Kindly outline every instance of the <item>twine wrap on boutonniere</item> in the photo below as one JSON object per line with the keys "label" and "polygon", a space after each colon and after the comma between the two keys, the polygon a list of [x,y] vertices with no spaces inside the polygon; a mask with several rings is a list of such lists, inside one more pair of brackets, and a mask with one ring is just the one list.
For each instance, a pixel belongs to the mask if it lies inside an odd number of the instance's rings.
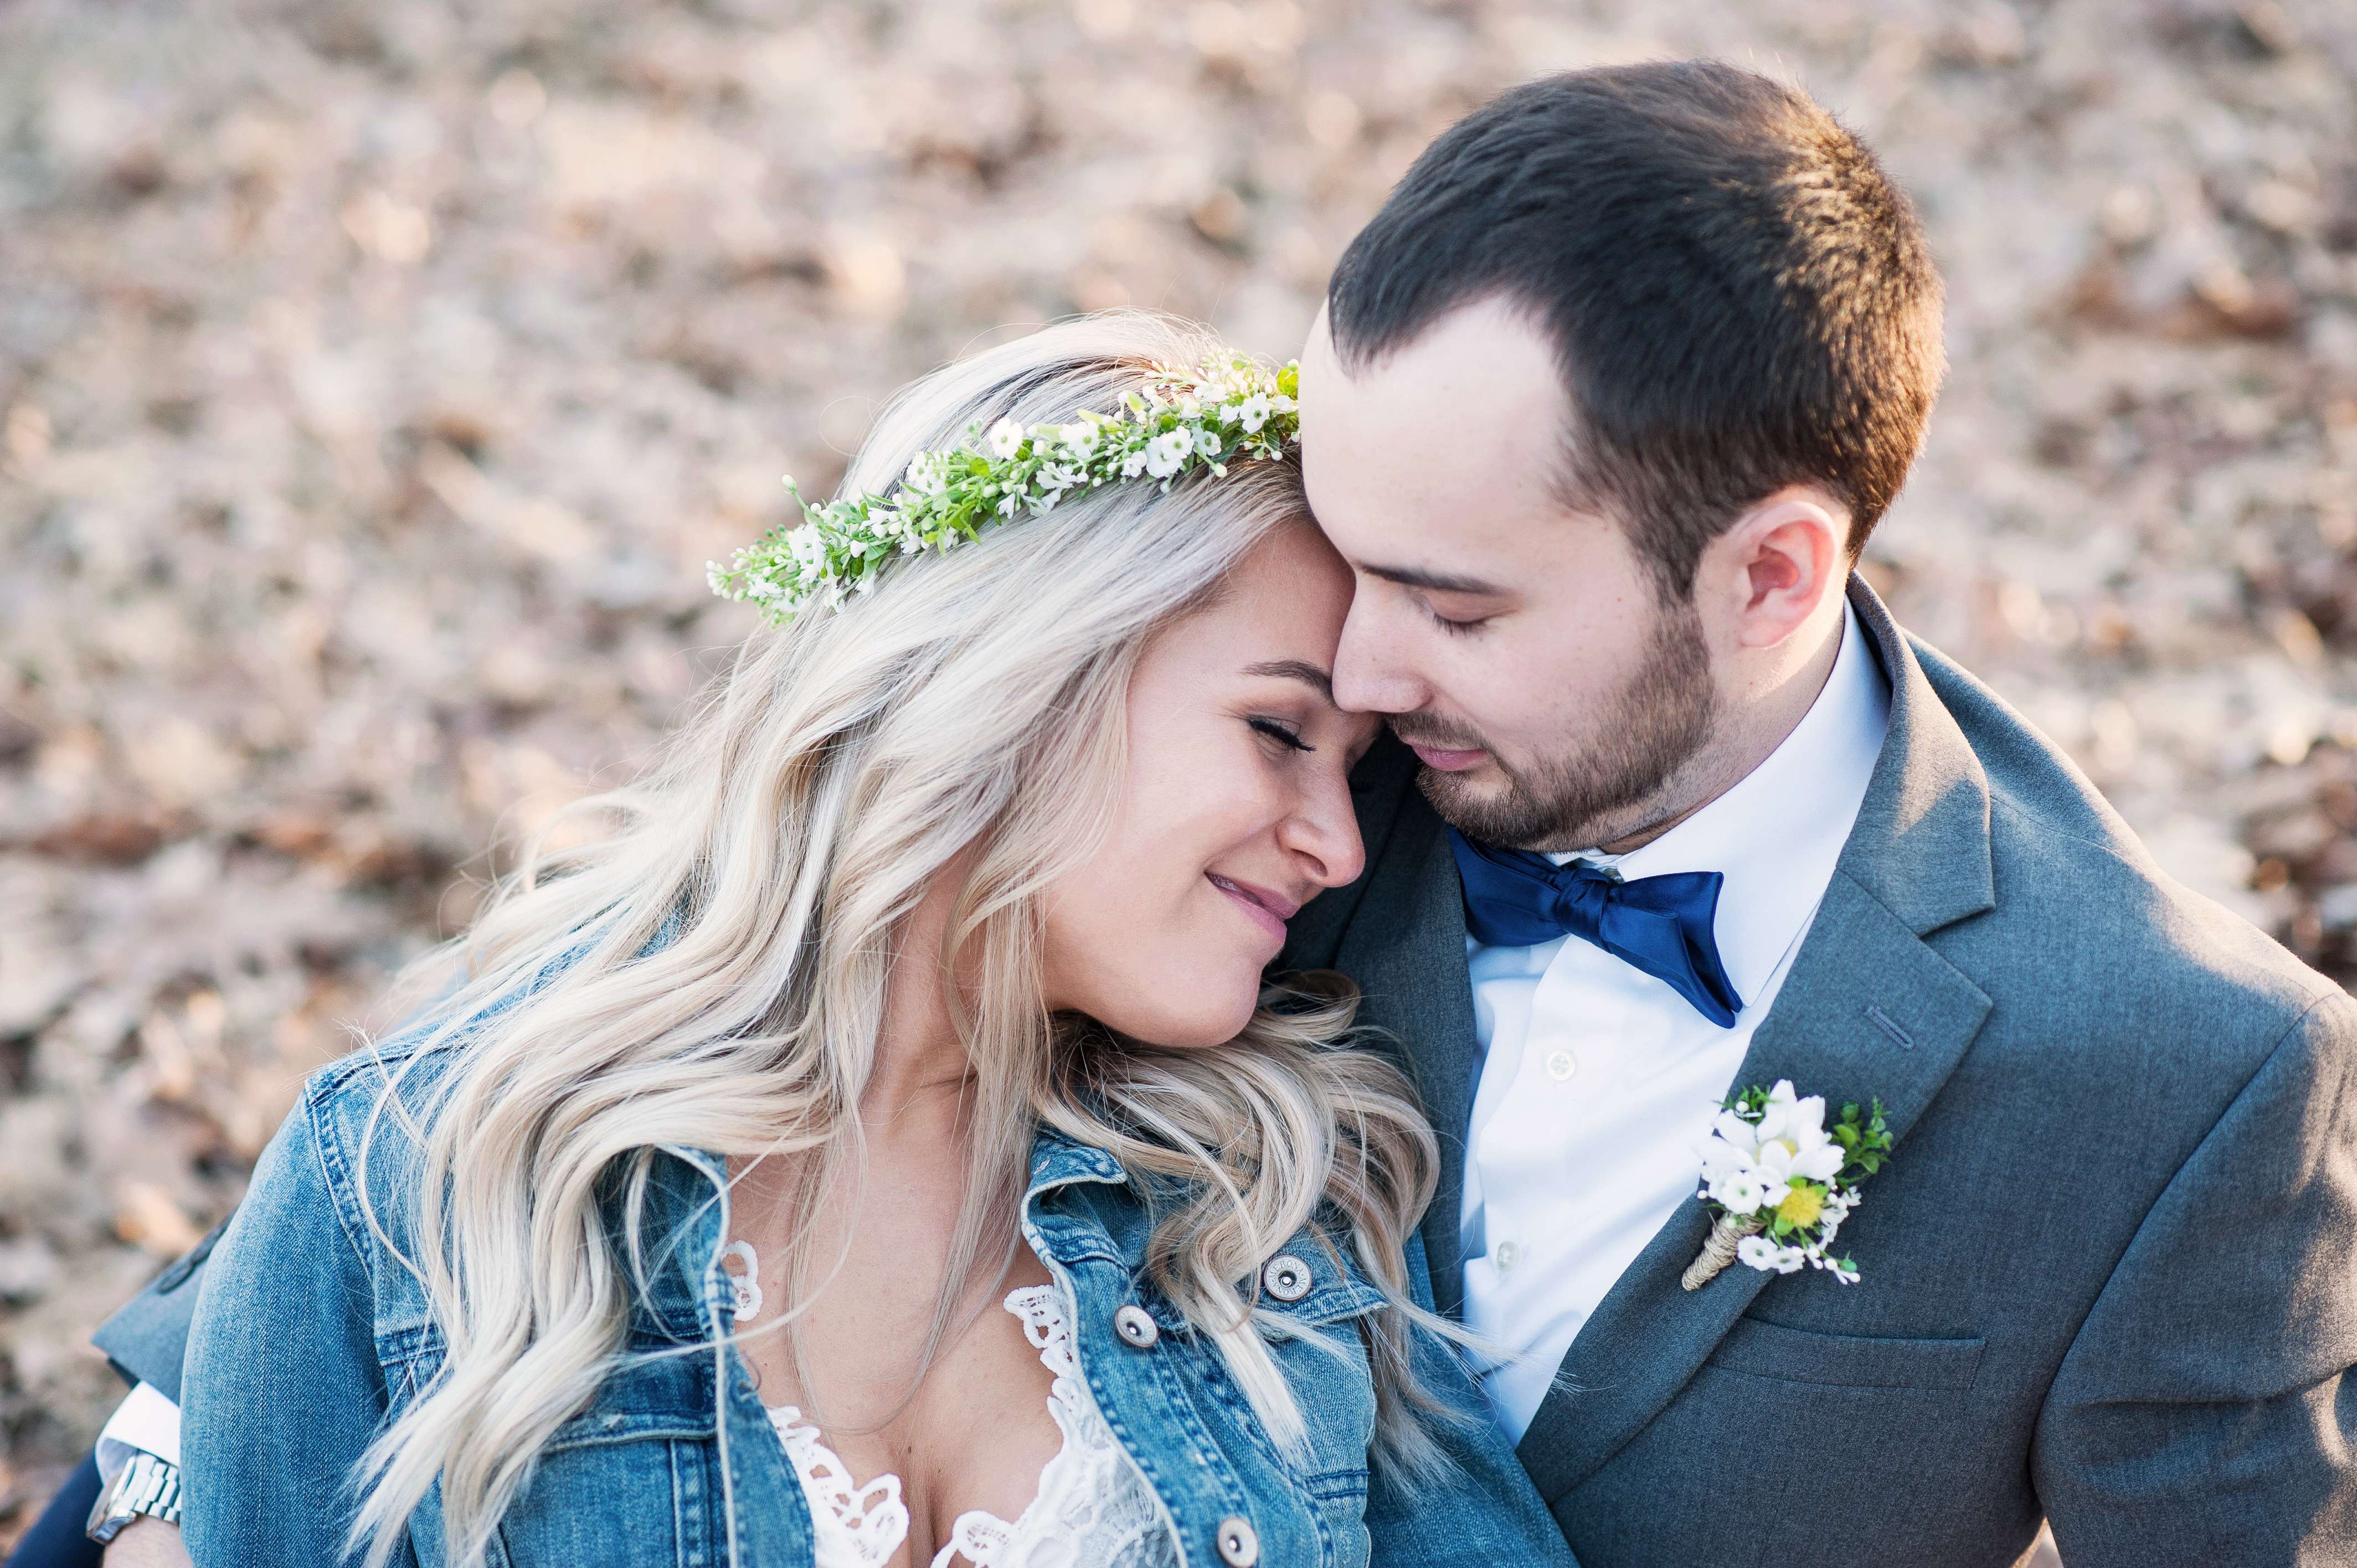
{"label": "twine wrap on boutonniere", "polygon": [[1701,1147],[1703,1186],[1698,1197],[1715,1217],[1706,1245],[1680,1279],[1684,1290],[1698,1290],[1735,1261],[1765,1273],[1792,1273],[1807,1265],[1830,1272],[1846,1284],[1860,1278],[1853,1259],[1828,1251],[1842,1224],[1861,1200],[1857,1185],[1880,1169],[1892,1147],[1880,1102],[1845,1104],[1834,1126],[1824,1126],[1825,1102],[1822,1096],[1797,1097],[1791,1080],[1781,1079],[1771,1089],[1748,1088],[1728,1100],[1714,1122],[1711,1135]]}

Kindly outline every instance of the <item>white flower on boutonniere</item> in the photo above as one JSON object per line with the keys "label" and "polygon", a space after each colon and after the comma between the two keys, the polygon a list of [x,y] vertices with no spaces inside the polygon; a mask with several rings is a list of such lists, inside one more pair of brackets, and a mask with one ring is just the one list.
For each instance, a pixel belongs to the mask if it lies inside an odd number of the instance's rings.
{"label": "white flower on boutonniere", "polygon": [[1734,1261],[1764,1273],[1790,1273],[1814,1266],[1850,1284],[1860,1277],[1852,1259],[1832,1255],[1828,1248],[1860,1198],[1857,1185],[1880,1169],[1893,1145],[1878,1100],[1864,1112],[1857,1103],[1846,1104],[1833,1127],[1825,1126],[1826,1101],[1820,1096],[1799,1097],[1787,1079],[1769,1089],[1749,1088],[1730,1099],[1714,1120],[1711,1134],[1698,1149],[1702,1163],[1701,1198],[1715,1219],[1704,1249],[1682,1277],[1684,1289],[1697,1290]]}

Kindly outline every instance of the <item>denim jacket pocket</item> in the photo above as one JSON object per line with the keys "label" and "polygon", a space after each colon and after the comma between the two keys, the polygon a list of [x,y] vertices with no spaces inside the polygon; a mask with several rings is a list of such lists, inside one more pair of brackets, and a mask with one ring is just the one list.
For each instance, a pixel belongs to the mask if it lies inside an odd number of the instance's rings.
{"label": "denim jacket pocket", "polygon": [[[644,1353],[633,1356],[601,1380],[589,1407],[561,1423],[542,1453],[525,1489],[501,1520],[489,1561],[491,1568],[640,1568],[647,1564],[714,1561],[717,1503],[710,1462],[716,1433],[709,1351],[701,1354]],[[414,1402],[439,1369],[445,1352],[439,1332],[429,1326],[381,1335],[380,1347],[394,1416]],[[441,1564],[439,1490],[412,1524],[420,1568]],[[627,1531],[612,1528],[618,1518],[632,1521]]]}

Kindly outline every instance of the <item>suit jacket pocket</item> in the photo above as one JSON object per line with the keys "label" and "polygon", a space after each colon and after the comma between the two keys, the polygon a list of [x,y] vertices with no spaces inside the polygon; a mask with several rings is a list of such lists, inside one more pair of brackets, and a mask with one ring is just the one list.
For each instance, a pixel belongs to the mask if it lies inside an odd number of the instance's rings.
{"label": "suit jacket pocket", "polygon": [[1803,1383],[1840,1387],[1962,1391],[1972,1387],[1985,1347],[1984,1338],[1903,1338],[1840,1335],[1797,1329],[1747,1317],[1738,1319],[1708,1359],[1708,1366],[1748,1375]]}

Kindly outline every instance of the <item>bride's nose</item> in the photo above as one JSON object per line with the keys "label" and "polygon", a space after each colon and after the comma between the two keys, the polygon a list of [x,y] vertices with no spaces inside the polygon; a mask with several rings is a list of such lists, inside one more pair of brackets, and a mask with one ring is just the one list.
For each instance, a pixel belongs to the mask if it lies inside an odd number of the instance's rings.
{"label": "bride's nose", "polygon": [[1356,880],[1365,866],[1365,854],[1347,780],[1338,779],[1320,785],[1304,796],[1294,811],[1278,825],[1279,843],[1299,863],[1304,875],[1319,889],[1342,886]]}

